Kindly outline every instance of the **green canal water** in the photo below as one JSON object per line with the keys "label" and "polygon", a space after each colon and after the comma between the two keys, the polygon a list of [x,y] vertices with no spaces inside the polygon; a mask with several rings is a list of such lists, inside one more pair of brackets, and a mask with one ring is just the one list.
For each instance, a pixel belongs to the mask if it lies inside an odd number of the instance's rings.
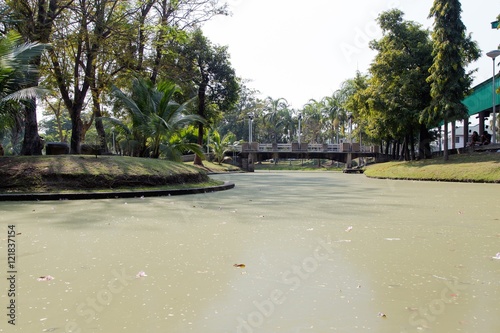
{"label": "green canal water", "polygon": [[[112,200],[0,203],[0,268],[4,277],[0,301],[4,313],[0,323],[0,332],[201,332],[205,333],[266,332],[479,332],[500,332],[500,260],[494,258],[500,251],[500,224],[499,185],[373,180],[364,176],[335,173],[277,173],[257,172],[253,174],[218,175],[213,178],[233,181],[237,186],[229,191],[196,195]],[[15,231],[15,263],[9,268],[7,243],[11,229]]]}

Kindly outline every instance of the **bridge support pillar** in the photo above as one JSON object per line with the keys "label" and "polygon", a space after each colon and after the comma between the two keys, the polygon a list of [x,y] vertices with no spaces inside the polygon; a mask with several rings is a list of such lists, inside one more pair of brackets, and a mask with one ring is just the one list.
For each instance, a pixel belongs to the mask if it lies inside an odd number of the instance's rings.
{"label": "bridge support pillar", "polygon": [[255,166],[255,161],[257,157],[257,154],[253,153],[250,153],[248,157],[248,171],[250,172],[254,172],[255,169],[254,164]]}
{"label": "bridge support pillar", "polygon": [[254,172],[255,168],[254,167],[255,160],[256,158],[256,154],[254,153],[249,153],[247,157],[246,158],[242,158],[242,169],[249,172]]}
{"label": "bridge support pillar", "polygon": [[348,154],[347,152],[346,168],[348,168],[348,169],[352,167],[352,154],[350,151]]}

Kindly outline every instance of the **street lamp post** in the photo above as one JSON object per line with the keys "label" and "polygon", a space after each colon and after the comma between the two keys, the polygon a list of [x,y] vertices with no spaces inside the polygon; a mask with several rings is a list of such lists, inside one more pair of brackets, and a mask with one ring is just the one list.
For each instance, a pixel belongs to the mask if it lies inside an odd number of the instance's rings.
{"label": "street lamp post", "polygon": [[352,122],[353,116],[351,112],[349,112],[347,113],[349,124],[349,142],[350,146],[349,150],[352,151]]}
{"label": "street lamp post", "polygon": [[495,144],[496,142],[496,125],[497,127],[496,120],[496,99],[495,78],[495,61],[496,57],[500,55],[500,50],[494,50],[487,53],[488,57],[492,58],[493,62],[493,68],[492,87],[493,91],[492,92],[493,96],[492,98],[493,102],[492,106],[493,116],[493,128],[492,143]]}
{"label": "street lamp post", "polygon": [[254,117],[254,115],[253,113],[249,113],[248,115],[249,121],[249,143],[251,144],[253,140],[252,133],[253,133],[252,126],[253,121]]}
{"label": "street lamp post", "polygon": [[302,113],[299,113],[298,116],[298,140],[299,148],[300,150],[301,138],[301,127]]}

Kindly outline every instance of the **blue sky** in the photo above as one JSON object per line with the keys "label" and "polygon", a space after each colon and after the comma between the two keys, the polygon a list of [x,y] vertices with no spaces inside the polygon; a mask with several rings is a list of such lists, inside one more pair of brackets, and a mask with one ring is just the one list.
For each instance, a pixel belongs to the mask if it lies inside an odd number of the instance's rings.
{"label": "blue sky", "polygon": [[[400,8],[405,14],[405,19],[420,23],[425,28],[432,28],[432,21],[427,19],[433,0],[353,0],[349,1],[331,0],[310,0],[306,1],[286,0],[227,0],[234,15],[227,17],[218,17],[205,24],[203,28],[206,35],[213,43],[228,46],[232,64],[238,76],[252,81],[247,85],[261,91],[261,97],[286,98],[294,108],[300,108],[312,98],[319,99],[332,94],[347,79],[354,77],[356,70],[366,73],[375,53],[368,48],[369,40],[378,39],[381,35],[375,20],[380,12],[393,8]],[[462,0],[462,20],[484,54],[489,51],[497,48],[500,43],[500,31],[491,29],[490,23],[495,20],[500,11],[497,0]],[[492,77],[492,60],[484,55],[471,67],[478,68],[475,84]]]}

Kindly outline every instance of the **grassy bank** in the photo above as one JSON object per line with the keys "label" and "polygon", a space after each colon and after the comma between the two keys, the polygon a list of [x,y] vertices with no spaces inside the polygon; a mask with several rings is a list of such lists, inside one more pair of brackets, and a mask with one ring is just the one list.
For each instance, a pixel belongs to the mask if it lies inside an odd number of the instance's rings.
{"label": "grassy bank", "polygon": [[172,162],[163,160],[114,156],[88,156],[60,155],[58,156],[36,156],[4,157],[0,158],[0,192],[6,193],[25,192],[46,192],[125,189],[163,188],[168,187],[176,188],[204,184],[215,185],[208,176],[206,171],[185,164]]}
{"label": "grassy bank", "polygon": [[371,165],[365,169],[365,175],[369,177],[396,179],[404,179],[444,181],[479,182],[500,183],[500,153],[480,152],[469,154],[451,155],[448,162],[439,157],[428,160],[405,162],[390,162]]}

